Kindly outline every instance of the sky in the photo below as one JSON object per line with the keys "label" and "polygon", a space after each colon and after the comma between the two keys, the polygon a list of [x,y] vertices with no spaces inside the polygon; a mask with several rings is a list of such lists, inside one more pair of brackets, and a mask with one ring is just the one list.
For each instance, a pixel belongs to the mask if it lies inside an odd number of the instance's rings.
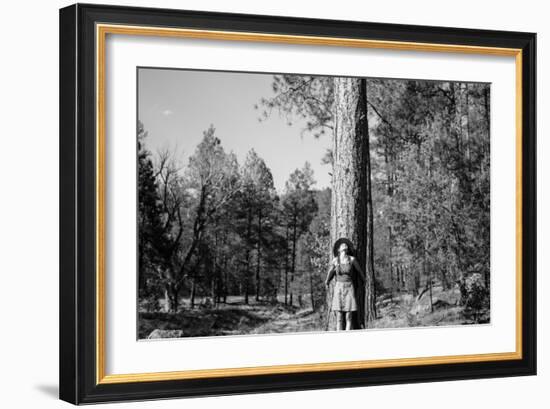
{"label": "sky", "polygon": [[253,148],[271,169],[276,189],[282,193],[287,178],[296,168],[302,168],[305,162],[309,161],[314,171],[315,188],[321,189],[330,186],[329,165],[321,165],[321,160],[330,144],[329,136],[324,135],[317,139],[307,131],[302,137],[301,132],[305,127],[305,121],[299,118],[293,118],[293,125],[289,126],[286,119],[276,111],[265,121],[259,122],[261,111],[254,108],[262,97],[270,97],[274,95],[271,87],[273,76],[269,74],[260,74],[149,68],[140,68],[138,72],[138,118],[143,124],[148,136],[145,141],[146,148],[154,154],[160,150],[176,151],[183,164],[187,165],[189,156],[192,155],[204,132],[212,124],[216,130],[215,134],[227,152],[234,151],[241,165],[248,151]]}

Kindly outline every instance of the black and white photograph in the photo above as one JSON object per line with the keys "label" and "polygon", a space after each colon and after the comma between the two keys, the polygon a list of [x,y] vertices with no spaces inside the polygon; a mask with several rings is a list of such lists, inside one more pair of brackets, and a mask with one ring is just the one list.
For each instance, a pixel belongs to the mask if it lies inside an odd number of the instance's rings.
{"label": "black and white photograph", "polygon": [[214,71],[139,67],[137,76],[138,210],[138,339],[468,325],[490,324],[490,83]]}

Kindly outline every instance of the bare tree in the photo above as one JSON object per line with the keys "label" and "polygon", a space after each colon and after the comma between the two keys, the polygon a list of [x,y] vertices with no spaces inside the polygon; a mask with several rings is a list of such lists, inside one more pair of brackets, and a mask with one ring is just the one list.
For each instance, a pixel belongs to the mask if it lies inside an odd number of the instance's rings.
{"label": "bare tree", "polygon": [[173,159],[166,153],[160,155],[158,162],[158,175],[161,182],[161,193],[166,215],[165,228],[170,231],[171,245],[165,255],[168,267],[164,274],[168,310],[176,312],[178,308],[179,293],[186,278],[191,280],[191,303],[193,307],[197,275],[196,269],[199,262],[196,252],[207,227],[212,221],[215,214],[228,204],[239,190],[238,166],[235,155],[225,153],[218,138],[214,136],[215,129],[211,126],[204,134],[203,139],[190,159],[185,173],[181,175]]}

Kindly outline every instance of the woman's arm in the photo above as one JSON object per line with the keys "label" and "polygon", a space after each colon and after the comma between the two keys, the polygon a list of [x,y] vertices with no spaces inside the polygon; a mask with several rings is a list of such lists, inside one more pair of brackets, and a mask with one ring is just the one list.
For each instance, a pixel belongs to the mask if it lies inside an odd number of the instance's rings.
{"label": "woman's arm", "polygon": [[331,264],[327,273],[327,276],[325,282],[325,286],[328,286],[335,274],[335,261],[333,260],[332,259]]}
{"label": "woman's arm", "polygon": [[364,272],[361,267],[357,261],[357,260],[354,256],[353,261],[353,266],[355,267],[364,283],[365,281],[366,283],[366,276]]}

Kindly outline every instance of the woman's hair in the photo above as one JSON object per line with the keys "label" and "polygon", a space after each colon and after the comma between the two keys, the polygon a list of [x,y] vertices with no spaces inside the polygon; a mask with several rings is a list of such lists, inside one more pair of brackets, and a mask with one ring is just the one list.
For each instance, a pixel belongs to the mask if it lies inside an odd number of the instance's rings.
{"label": "woman's hair", "polygon": [[345,243],[347,246],[347,252],[346,252],[348,256],[353,256],[354,252],[354,247],[352,243],[349,239],[342,237],[337,240],[334,244],[333,249],[333,253],[336,258],[339,254],[339,249],[342,243]]}

